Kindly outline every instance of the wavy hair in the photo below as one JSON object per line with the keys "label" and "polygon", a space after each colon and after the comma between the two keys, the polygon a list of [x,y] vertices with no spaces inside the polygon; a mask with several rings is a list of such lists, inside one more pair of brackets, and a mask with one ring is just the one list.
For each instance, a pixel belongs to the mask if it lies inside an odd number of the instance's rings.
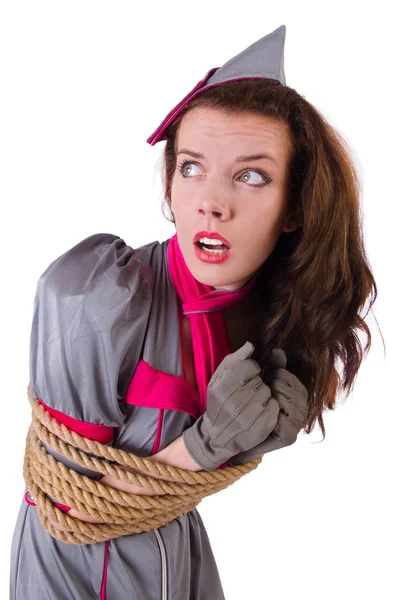
{"label": "wavy hair", "polygon": [[[259,305],[262,346],[260,352],[261,375],[265,381],[270,378],[266,368],[272,348],[283,348],[288,358],[288,370],[295,374],[308,390],[308,413],[304,425],[306,433],[311,433],[317,418],[324,438],[326,434],[322,414],[326,409],[334,411],[338,392],[344,390],[349,394],[362,361],[371,346],[371,333],[364,319],[377,298],[377,287],[367,259],[364,243],[359,179],[346,142],[313,105],[291,88],[271,79],[230,81],[206,90],[191,100],[169,127],[162,160],[162,176],[164,195],[162,210],[166,219],[175,223],[170,204],[172,180],[176,169],[176,143],[178,130],[184,115],[195,107],[209,107],[231,114],[251,113],[271,117],[289,126],[292,142],[292,152],[289,167],[287,191],[289,207],[294,209],[299,227],[293,232],[282,232],[271,254],[261,267],[261,273],[252,290]],[[367,338],[364,350],[356,331],[363,331]],[[164,214],[165,203],[172,214],[172,219]],[[368,299],[368,309],[364,316],[360,315]],[[341,374],[337,369],[338,359],[341,365]]]}

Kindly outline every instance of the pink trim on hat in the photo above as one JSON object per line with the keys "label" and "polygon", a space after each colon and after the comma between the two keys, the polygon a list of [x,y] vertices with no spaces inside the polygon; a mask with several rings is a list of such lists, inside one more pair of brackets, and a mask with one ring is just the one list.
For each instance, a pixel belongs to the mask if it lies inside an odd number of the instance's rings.
{"label": "pink trim on hat", "polygon": [[224,81],[198,89],[197,88],[211,76],[219,68],[213,68],[202,81],[197,84],[194,89],[182,99],[175,108],[171,110],[151,136],[145,140],[153,146],[158,142],[167,138],[162,135],[181,111],[188,105],[191,100],[199,94],[207,90],[226,83],[237,81],[263,79],[263,77],[245,77],[232,79]]}
{"label": "pink trim on hat", "polygon": [[197,90],[202,87],[205,82],[211,77],[214,72],[218,70],[219,67],[216,67],[207,72],[204,78],[200,80],[188,94],[179,102],[177,106],[172,109],[165,117],[160,125],[155,131],[146,141],[152,145],[154,145],[158,140],[153,141],[154,137],[156,136],[160,129],[167,120],[173,120],[175,113],[176,109],[183,104],[186,100],[190,99],[191,95]]}

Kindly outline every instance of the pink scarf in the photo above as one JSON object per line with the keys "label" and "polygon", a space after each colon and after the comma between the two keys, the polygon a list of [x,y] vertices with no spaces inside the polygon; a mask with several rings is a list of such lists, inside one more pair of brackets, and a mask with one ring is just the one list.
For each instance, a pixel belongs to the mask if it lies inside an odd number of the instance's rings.
{"label": "pink scarf", "polygon": [[169,239],[168,250],[168,264],[172,283],[182,303],[182,310],[184,315],[191,320],[192,343],[194,350],[194,360],[196,377],[201,404],[200,415],[204,412],[206,405],[206,391],[208,383],[213,373],[226,355],[231,353],[227,332],[222,309],[231,307],[244,297],[251,289],[260,274],[260,269],[243,288],[233,291],[217,291],[212,286],[202,283],[195,279],[188,267],[179,246],[177,234]]}

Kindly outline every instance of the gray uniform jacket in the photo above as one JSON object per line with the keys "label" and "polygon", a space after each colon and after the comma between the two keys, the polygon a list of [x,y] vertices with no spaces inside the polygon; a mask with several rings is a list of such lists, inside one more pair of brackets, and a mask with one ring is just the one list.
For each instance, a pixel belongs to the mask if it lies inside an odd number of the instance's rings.
{"label": "gray uniform jacket", "polygon": [[[169,274],[167,252],[168,242],[152,242],[134,250],[119,237],[109,234],[95,234],[83,240],[51,263],[39,279],[35,298],[30,344],[30,383],[34,397],[38,397],[49,407],[86,423],[114,428],[113,446],[143,456],[154,454],[169,444],[198,418],[199,395],[185,380],[180,339],[180,303]],[[52,537],[41,525],[34,507],[22,499],[11,546],[10,600],[224,600],[220,578],[208,537],[197,508],[153,531],[116,538],[107,542],[85,545],[66,544]]]}

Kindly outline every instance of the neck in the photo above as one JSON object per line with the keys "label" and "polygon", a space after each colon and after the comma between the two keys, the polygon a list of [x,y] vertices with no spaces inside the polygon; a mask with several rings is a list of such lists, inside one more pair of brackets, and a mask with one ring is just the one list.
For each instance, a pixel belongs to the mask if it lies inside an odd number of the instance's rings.
{"label": "neck", "polygon": [[[244,283],[237,288],[233,289],[229,289],[229,287],[214,287],[214,290],[221,291],[233,291],[240,290],[249,284],[249,283],[258,273],[260,269],[258,269],[248,277]],[[248,295],[252,293],[251,289],[248,293]]]}
{"label": "neck", "polygon": [[255,351],[252,357],[257,361],[261,347],[261,335],[259,307],[252,289],[250,292],[235,305],[229,308],[224,310],[224,317],[232,352],[237,351],[248,339],[255,347]]}

